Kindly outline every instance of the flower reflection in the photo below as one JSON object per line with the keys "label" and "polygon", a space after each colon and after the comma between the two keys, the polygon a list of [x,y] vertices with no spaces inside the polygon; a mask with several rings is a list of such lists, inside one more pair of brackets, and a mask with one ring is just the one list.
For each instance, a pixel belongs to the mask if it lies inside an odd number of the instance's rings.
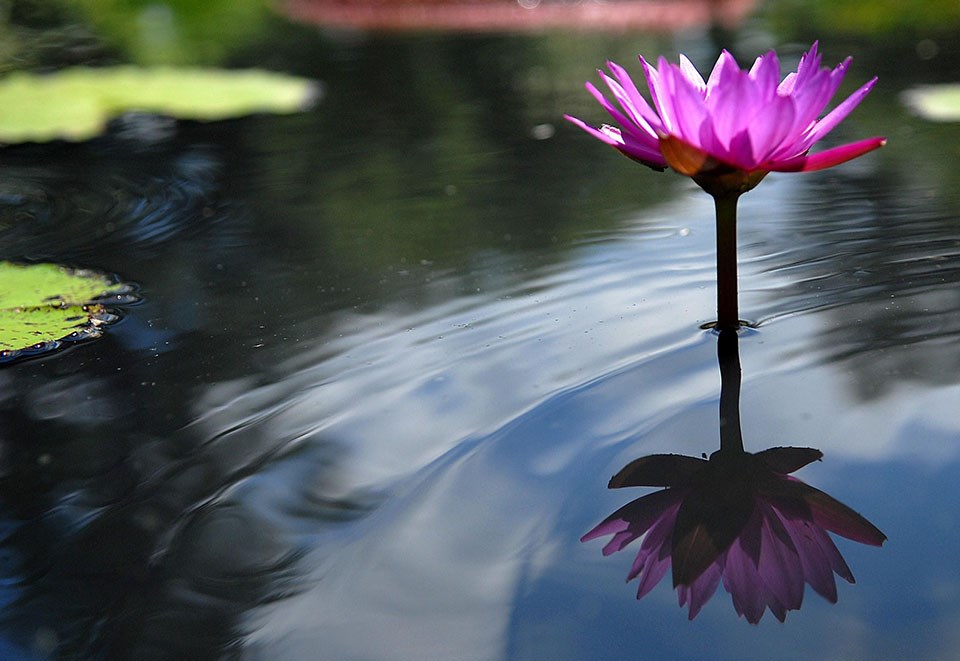
{"label": "flower reflection", "polygon": [[582,541],[613,535],[602,551],[607,556],[642,538],[640,548],[627,579],[639,578],[638,599],[649,593],[670,568],[681,606],[687,606],[692,620],[722,583],[731,597],[737,614],[757,624],[767,608],[782,622],[787,612],[801,607],[806,583],[831,603],[838,601],[834,574],[852,584],[855,579],[828,532],[862,543],[880,546],[887,537],[866,519],[839,501],[789,475],[823,456],[813,448],[775,447],[754,454],[743,450],[738,408],[740,373],[735,331],[720,332],[719,352],[723,383],[721,395],[721,448],[707,459],[675,455],[652,455],[632,461],[610,480],[609,487],[667,487],[626,504],[582,537]]}

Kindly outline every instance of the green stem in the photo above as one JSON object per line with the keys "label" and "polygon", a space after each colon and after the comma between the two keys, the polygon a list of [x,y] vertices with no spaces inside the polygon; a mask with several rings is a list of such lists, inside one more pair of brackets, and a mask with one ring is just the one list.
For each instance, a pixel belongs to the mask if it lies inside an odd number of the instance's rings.
{"label": "green stem", "polygon": [[738,309],[737,248],[736,226],[737,222],[737,205],[740,192],[714,195],[716,212],[718,320],[716,326],[718,330],[739,328],[740,324]]}
{"label": "green stem", "polygon": [[718,359],[721,376],[720,413],[720,450],[725,453],[744,453],[740,418],[739,406],[741,382],[741,370],[738,346],[738,330],[726,328],[719,331],[718,344]]}

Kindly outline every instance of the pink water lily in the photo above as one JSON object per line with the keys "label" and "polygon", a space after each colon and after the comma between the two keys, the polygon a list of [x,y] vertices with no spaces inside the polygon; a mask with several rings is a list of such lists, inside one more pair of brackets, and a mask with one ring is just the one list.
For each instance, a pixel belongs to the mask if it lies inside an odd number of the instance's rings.
{"label": "pink water lily", "polygon": [[875,76],[824,116],[824,110],[836,92],[848,68],[850,57],[832,69],[823,67],[816,43],[802,57],[797,70],[780,79],[780,63],[774,50],[758,57],[750,69],[742,71],[731,54],[723,50],[707,81],[683,54],[676,65],[660,57],[655,67],[640,57],[652,101],[651,107],[622,66],[608,62],[611,75],[599,72],[617,103],[612,103],[590,82],[586,87],[620,127],[605,125],[597,129],[574,117],[566,116],[568,120],[630,157],[658,170],[669,166],[682,174],[696,178],[713,174],[739,173],[738,185],[743,191],[753,186],[769,171],[795,172],[823,169],[848,161],[883,145],[886,139],[874,137],[810,154],[809,149],[831,131],[858,105],[876,83]]}
{"label": "pink water lily", "polygon": [[818,450],[807,448],[773,448],[754,454],[721,449],[707,460],[677,455],[653,455],[633,461],[610,480],[610,488],[638,486],[669,487],[627,503],[582,537],[582,542],[612,534],[612,538],[603,548],[604,556],[619,551],[637,539],[644,538],[627,579],[639,578],[637,599],[648,594],[671,568],[681,607],[687,605],[690,620],[696,616],[721,583],[730,594],[737,614],[757,624],[767,608],[782,622],[788,611],[800,609],[806,583],[833,604],[838,600],[834,574],[853,584],[853,575],[827,531],[866,544],[880,546],[887,537],[865,518],[830,496],[788,475],[822,456]]}
{"label": "pink water lily", "polygon": [[599,71],[617,104],[611,102],[589,82],[585,85],[618,125],[595,128],[572,116],[566,118],[600,140],[633,159],[658,170],[668,167],[690,178],[715,198],[717,233],[717,328],[737,328],[743,324],[738,316],[736,246],[737,201],[740,195],[756,186],[771,171],[793,172],[824,169],[850,160],[884,145],[885,138],[873,137],[811,154],[810,149],[844,119],[873,88],[877,78],[871,79],[824,116],[824,110],[837,91],[848,68],[850,57],[832,69],[822,67],[816,41],[801,59],[797,70],[780,79],[780,63],[774,50],[760,56],[749,70],[741,70],[730,52],[723,51],[706,82],[685,55],[675,65],[660,57],[656,68],[641,57],[652,105],[644,98],[623,67],[608,61],[611,76]]}

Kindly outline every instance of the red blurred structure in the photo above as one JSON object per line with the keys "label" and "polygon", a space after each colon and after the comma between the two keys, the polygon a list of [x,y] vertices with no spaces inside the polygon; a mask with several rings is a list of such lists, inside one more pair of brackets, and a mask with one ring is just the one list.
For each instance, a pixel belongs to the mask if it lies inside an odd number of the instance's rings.
{"label": "red blurred structure", "polygon": [[670,32],[692,27],[713,24],[731,27],[742,21],[754,6],[756,0],[580,0],[576,2],[562,2],[554,0],[287,0],[281,4],[281,10],[292,18],[321,26],[379,30],[425,30],[481,32],[488,31],[521,32],[555,29],[622,31],[635,30]]}

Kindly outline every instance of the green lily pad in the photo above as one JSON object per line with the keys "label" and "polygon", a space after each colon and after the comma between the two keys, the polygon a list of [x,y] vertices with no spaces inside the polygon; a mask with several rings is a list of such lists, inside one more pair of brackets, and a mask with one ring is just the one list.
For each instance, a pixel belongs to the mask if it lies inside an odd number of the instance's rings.
{"label": "green lily pad", "polygon": [[918,115],[928,120],[945,122],[952,121],[960,121],[960,83],[952,83],[917,87],[904,93],[904,99],[908,106]]}
{"label": "green lily pad", "polygon": [[117,319],[102,303],[109,297],[116,302],[130,302],[130,285],[118,284],[103,274],[85,270],[75,270],[53,264],[40,264],[26,265],[0,261],[0,364],[54,350],[61,347],[62,343],[100,337],[102,326]]}
{"label": "green lily pad", "polygon": [[101,134],[109,120],[128,112],[146,112],[179,118],[210,121],[260,113],[292,113],[308,109],[318,97],[318,84],[306,79],[258,70],[225,70],[196,68],[119,66],[108,68],[75,67],[48,74],[15,72],[0,80],[0,141],[10,143],[47,141],[57,139],[80,141]]}

